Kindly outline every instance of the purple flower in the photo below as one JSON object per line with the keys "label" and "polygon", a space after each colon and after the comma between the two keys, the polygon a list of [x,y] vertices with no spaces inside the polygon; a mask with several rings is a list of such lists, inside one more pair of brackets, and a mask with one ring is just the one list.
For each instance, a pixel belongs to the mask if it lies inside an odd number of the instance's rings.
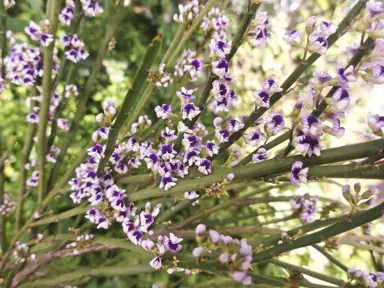
{"label": "purple flower", "polygon": [[211,173],[211,163],[208,159],[202,158],[200,158],[198,164],[198,171],[207,175]]}
{"label": "purple flower", "polygon": [[152,168],[157,169],[159,164],[160,160],[159,156],[156,154],[152,153],[148,156],[149,157],[144,159],[147,164],[147,168],[150,169]]}
{"label": "purple flower", "polygon": [[174,147],[168,144],[162,144],[159,152],[161,156],[164,160],[168,160],[174,158],[177,153],[173,148]]}
{"label": "purple flower", "polygon": [[137,230],[133,231],[135,232],[129,233],[127,235],[129,239],[130,239],[133,244],[138,245],[140,244],[142,239],[143,233],[141,231]]}
{"label": "purple flower", "polygon": [[41,28],[35,22],[31,21],[27,27],[25,27],[24,31],[30,36],[32,40],[37,41],[39,40],[39,37],[41,33]]}
{"label": "purple flower", "polygon": [[193,90],[188,90],[182,86],[181,91],[176,92],[176,94],[182,101],[189,102],[194,100],[196,98],[191,94],[193,94]]}
{"label": "purple flower", "polygon": [[307,182],[307,175],[309,168],[306,168],[302,169],[303,165],[304,164],[300,161],[297,161],[293,163],[291,171],[291,175],[290,180],[291,180],[291,184],[298,188],[300,187],[300,183],[302,183],[306,184]]}
{"label": "purple flower", "polygon": [[182,118],[183,120],[187,119],[191,120],[197,116],[201,112],[200,109],[193,104],[192,103],[188,103],[184,105],[182,111]]}
{"label": "purple flower", "polygon": [[291,202],[293,207],[296,212],[300,214],[300,219],[307,223],[312,223],[316,215],[316,210],[317,198],[313,197],[310,197],[308,194],[303,196],[298,197]]}
{"label": "purple flower", "polygon": [[220,58],[225,58],[227,54],[229,54],[231,50],[231,47],[232,43],[230,42],[220,41],[222,40],[217,41],[213,39],[211,39],[211,41],[209,45],[210,51],[210,57],[214,57],[216,56]]}
{"label": "purple flower", "polygon": [[275,135],[282,131],[284,128],[285,122],[284,117],[280,114],[272,114],[272,116],[266,118],[266,122],[264,128],[267,133],[268,134]]}
{"label": "purple flower", "polygon": [[232,118],[231,117],[228,121],[228,127],[230,132],[236,132],[243,128],[244,126],[244,124],[243,124],[237,120],[236,120]]}
{"label": "purple flower", "polygon": [[257,107],[262,107],[269,108],[270,106],[270,101],[269,103],[270,98],[268,93],[262,90],[257,90],[253,92],[253,96],[255,100]]}
{"label": "purple flower", "polygon": [[375,0],[371,0],[367,2],[366,6],[366,10],[371,19],[380,14],[384,13],[384,9],[382,6],[382,5],[381,1],[376,2]]}
{"label": "purple flower", "polygon": [[143,210],[140,214],[140,217],[141,225],[146,226],[148,227],[154,223],[154,216],[150,213],[145,213]]}
{"label": "purple flower", "polygon": [[334,114],[330,113],[328,118],[332,121],[332,127],[325,127],[324,130],[325,132],[338,138],[340,138],[344,135],[345,129],[346,128],[341,127],[340,119]]}
{"label": "purple flower", "polygon": [[172,130],[167,127],[166,127],[165,131],[163,131],[161,132],[161,136],[167,140],[168,141],[172,141],[178,138],[177,137],[175,134],[175,130]]}
{"label": "purple flower", "polygon": [[188,162],[188,165],[191,166],[195,163],[196,163],[200,160],[199,153],[198,151],[193,150],[185,153],[183,163]]}
{"label": "purple flower", "polygon": [[268,151],[264,148],[259,148],[257,152],[258,153],[253,154],[252,157],[252,162],[255,163],[261,162],[269,158],[272,154],[271,152],[266,152]]}
{"label": "purple flower", "polygon": [[291,31],[286,31],[283,37],[283,40],[290,44],[290,45],[295,46],[299,46],[301,42],[300,32],[296,29]]}
{"label": "purple flower", "polygon": [[271,95],[272,94],[279,92],[281,92],[283,90],[273,78],[267,78],[269,79],[265,80],[262,86],[262,90],[265,92],[266,92]]}
{"label": "purple flower", "polygon": [[182,249],[182,245],[178,244],[184,240],[181,238],[176,237],[173,233],[170,233],[169,239],[167,236],[164,236],[164,245],[166,249],[167,250],[173,253],[175,253],[181,250]]}
{"label": "purple flower", "polygon": [[39,121],[40,119],[38,114],[36,113],[29,113],[31,114],[27,115],[27,118],[26,118],[29,123],[39,123]]}
{"label": "purple flower", "polygon": [[315,137],[319,137],[323,134],[322,130],[324,126],[320,120],[316,117],[311,114],[310,114],[303,118],[302,122],[303,132],[310,135]]}
{"label": "purple flower", "polygon": [[327,37],[335,33],[337,29],[337,26],[331,22],[321,21],[320,24],[320,28],[321,32],[324,37]]}
{"label": "purple flower", "polygon": [[374,115],[369,115],[367,118],[368,125],[371,130],[375,133],[379,133],[384,126],[384,116],[381,116],[377,114],[372,114]]}
{"label": "purple flower", "polygon": [[325,84],[332,79],[332,76],[329,74],[325,72],[319,71],[321,70],[315,70],[317,71],[313,72],[313,75],[317,82],[318,83],[321,85],[323,85]]}
{"label": "purple flower", "polygon": [[337,76],[340,86],[344,88],[349,88],[349,82],[354,82],[358,79],[357,78],[354,72],[346,72],[344,68],[338,68],[336,71],[338,76]]}
{"label": "purple flower", "polygon": [[151,267],[157,270],[161,268],[162,266],[162,260],[161,256],[156,256],[155,258],[150,261],[150,263]]}
{"label": "purple flower", "polygon": [[163,104],[162,106],[156,106],[155,109],[156,114],[158,118],[165,119],[167,119],[171,113],[171,105],[167,104]]}
{"label": "purple flower", "polygon": [[202,71],[203,65],[201,61],[197,59],[192,59],[191,61],[190,59],[189,65],[185,65],[185,69],[189,72],[192,81],[196,81],[197,77],[199,77],[202,75]]}
{"label": "purple flower", "polygon": [[333,97],[328,97],[325,99],[326,103],[330,105],[330,107],[331,111],[336,112],[343,112],[346,110],[350,103],[350,99],[349,94],[347,90],[343,88],[338,88],[335,92],[332,96]]}
{"label": "purple flower", "polygon": [[251,34],[252,36],[249,41],[252,46],[256,48],[257,47],[264,47],[267,43],[270,38],[270,34],[268,32],[266,28],[266,26],[262,25],[258,26],[251,32]]}
{"label": "purple flower", "polygon": [[227,60],[223,59],[220,60],[212,62],[212,70],[213,74],[217,75],[221,80],[228,71],[228,64]]}
{"label": "purple flower", "polygon": [[328,47],[328,43],[327,39],[317,33],[312,33],[309,39],[309,48],[308,46],[309,51],[320,54],[321,55],[325,55],[327,52]]}
{"label": "purple flower", "polygon": [[225,129],[220,129],[222,130],[216,130],[215,135],[217,139],[218,139],[220,143],[227,142],[228,142],[230,134],[230,132],[229,131]]}
{"label": "purple flower", "polygon": [[320,156],[321,152],[321,147],[318,139],[317,138],[310,135],[301,135],[303,136],[299,136],[295,137],[294,142],[295,150],[296,150],[304,155],[302,156],[307,156],[311,157],[313,154],[317,156]]}
{"label": "purple flower", "polygon": [[96,223],[98,219],[100,216],[100,212],[95,208],[91,208],[91,209],[87,211],[85,218],[89,219],[90,222],[95,223]]}
{"label": "purple flower", "polygon": [[97,229],[101,228],[106,229],[108,229],[111,223],[110,222],[105,216],[102,216],[98,218],[96,223],[98,224],[97,227]]}
{"label": "purple flower", "polygon": [[381,64],[375,64],[373,63],[369,66],[364,66],[364,70],[363,68],[364,73],[361,74],[362,77],[365,81],[376,84],[384,84],[384,66]]}
{"label": "purple flower", "polygon": [[84,12],[84,14],[88,17],[95,17],[103,13],[103,9],[98,2],[97,2],[93,0],[81,0],[82,5]]}
{"label": "purple flower", "polygon": [[250,145],[255,147],[259,145],[265,138],[265,135],[259,130],[261,129],[257,129],[251,132],[250,132],[246,138],[246,142]]}
{"label": "purple flower", "polygon": [[52,35],[51,34],[47,34],[41,33],[39,38],[40,40],[41,45],[44,47],[50,46],[48,45],[54,40]]}
{"label": "purple flower", "polygon": [[207,142],[205,146],[205,148],[209,156],[211,157],[216,154],[218,154],[219,150],[219,146],[214,142],[216,141],[211,140],[207,141]]}
{"label": "purple flower", "polygon": [[176,185],[176,183],[177,179],[171,176],[171,175],[167,173],[163,176],[162,176],[159,188],[163,188],[167,191],[168,190],[174,186]]}

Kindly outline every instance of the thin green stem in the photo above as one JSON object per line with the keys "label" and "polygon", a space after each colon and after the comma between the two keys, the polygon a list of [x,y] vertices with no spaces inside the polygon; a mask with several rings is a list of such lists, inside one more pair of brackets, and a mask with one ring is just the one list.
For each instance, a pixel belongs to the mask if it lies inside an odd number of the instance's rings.
{"label": "thin green stem", "polygon": [[180,180],[177,185],[168,191],[164,191],[163,189],[150,187],[133,193],[129,196],[131,201],[153,198],[175,194],[186,191],[192,191],[206,188],[215,183],[221,183],[229,173],[234,173],[236,181],[248,179],[255,179],[278,173],[285,173],[290,171],[293,163],[296,161],[300,161],[304,163],[304,167],[308,167],[327,164],[344,161],[348,161],[368,157],[377,153],[381,150],[384,145],[384,139],[380,139],[374,141],[323,150],[321,156],[315,157],[292,156],[284,159],[272,159],[242,167],[226,169],[219,169],[213,173],[207,176],[199,178],[199,180],[193,179],[188,179]]}
{"label": "thin green stem", "polygon": [[[53,51],[55,44],[55,40],[43,49],[44,58],[43,65],[44,73],[42,83],[43,88],[42,97],[40,108],[40,113],[39,117],[40,119],[38,129],[38,153],[39,175],[38,206],[42,201],[46,194],[46,165],[47,143],[47,129],[49,114],[49,108],[51,99],[52,77]],[[58,26],[58,17],[61,7],[62,0],[49,0],[47,4],[47,18],[50,22],[48,33],[52,35],[54,39],[56,38],[56,34]]]}
{"label": "thin green stem", "polygon": [[330,254],[323,248],[317,245],[313,245],[313,247],[327,258],[330,262],[334,264],[341,269],[346,272],[348,271],[348,267],[346,266]]}
{"label": "thin green stem", "polygon": [[[120,131],[126,121],[128,129],[136,119],[149,98],[154,88],[150,83],[144,88],[143,87],[147,79],[147,75],[148,71],[155,61],[158,53],[160,51],[162,43],[162,35],[157,35],[150,44],[145,55],[142,63],[134,78],[132,86],[128,91],[124,99],[123,103],[114,123],[113,124],[109,132],[107,145],[104,153],[105,155],[101,160],[98,167],[98,175],[102,172],[114,150],[114,146]],[[140,90],[145,89],[141,96],[139,99]],[[138,98],[137,105],[132,106]]]}
{"label": "thin green stem", "polygon": [[153,272],[153,268],[149,265],[144,265],[128,266],[120,267],[116,266],[112,267],[90,268],[79,268],[73,271],[56,276],[57,277],[36,280],[31,282],[28,282],[20,286],[21,287],[57,287],[88,276],[94,277],[117,276],[124,276],[135,275],[145,273],[149,273]]}
{"label": "thin green stem", "polygon": [[384,203],[383,203],[373,208],[357,213],[348,219],[342,220],[326,228],[314,233],[302,237],[290,242],[286,242],[281,244],[265,250],[254,255],[253,262],[257,262],[273,258],[283,253],[299,248],[308,246],[313,245],[340,234],[353,229],[360,226],[378,219],[383,216],[384,210]]}
{"label": "thin green stem", "polygon": [[113,36],[116,29],[122,18],[124,13],[123,1],[119,1],[118,7],[115,7],[114,14],[111,19],[107,26],[106,32],[102,41],[100,44],[97,56],[89,76],[86,82],[83,92],[78,100],[76,113],[71,123],[70,128],[67,135],[59,146],[60,152],[53,167],[51,171],[49,182],[51,187],[53,187],[52,183],[55,182],[61,166],[63,164],[64,158],[70,145],[71,145],[79,127],[87,106],[87,103],[93,89],[105,55],[108,49],[109,43]]}
{"label": "thin green stem", "polygon": [[301,273],[312,277],[332,284],[338,285],[338,287],[341,287],[345,285],[344,281],[333,277],[322,274],[303,267],[290,264],[282,261],[276,260],[270,260],[267,262],[281,267],[290,270],[297,271]]}

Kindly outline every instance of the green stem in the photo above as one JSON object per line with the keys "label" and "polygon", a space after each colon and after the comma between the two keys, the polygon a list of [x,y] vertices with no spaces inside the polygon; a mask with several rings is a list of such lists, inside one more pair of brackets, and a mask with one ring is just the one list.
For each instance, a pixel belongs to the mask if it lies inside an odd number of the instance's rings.
{"label": "green stem", "polygon": [[[27,171],[25,168],[25,166],[29,161],[30,154],[32,150],[34,144],[33,139],[35,137],[37,130],[37,125],[33,123],[28,123],[27,133],[26,133],[23,147],[23,151],[21,157],[20,166],[19,187],[17,197],[16,211],[15,229],[17,232],[20,228],[20,225],[22,225],[22,215],[24,200],[24,194],[26,189],[26,185]],[[34,103],[31,103],[31,111],[34,106]],[[32,90],[35,91],[35,89]]]}
{"label": "green stem", "polygon": [[154,188],[150,187],[133,193],[129,196],[131,201],[153,198],[175,194],[186,191],[193,191],[197,189],[204,189],[204,187],[208,187],[214,183],[221,183],[229,173],[234,173],[236,182],[239,180],[261,178],[271,174],[290,172],[292,165],[295,161],[303,161],[304,167],[308,167],[344,161],[348,161],[368,157],[377,153],[381,150],[384,145],[384,139],[380,139],[374,141],[323,150],[321,156],[315,157],[292,156],[284,159],[273,159],[258,163],[253,164],[243,167],[239,167],[227,169],[221,169],[208,176],[202,177],[197,181],[194,179],[188,179],[180,180],[175,187],[167,191],[159,188]]}
{"label": "green stem", "polygon": [[[50,103],[51,99],[53,54],[53,50],[56,42],[53,39],[52,43],[43,49],[44,58],[43,65],[44,73],[42,83],[43,88],[41,104],[40,105],[40,119],[38,129],[38,152],[39,174],[38,206],[42,202],[46,192],[46,165],[47,143],[47,137],[46,137]],[[50,22],[48,33],[52,35],[54,39],[55,39],[58,26],[58,17],[61,7],[62,0],[49,0],[47,4],[47,18]]]}
{"label": "green stem", "polygon": [[161,61],[161,63],[162,63],[166,64],[174,52],[176,48],[179,44],[184,32],[185,32],[185,27],[183,24],[179,24],[179,27],[170,45]]}
{"label": "green stem", "polygon": [[[111,21],[109,22],[103,39],[99,47],[98,53],[95,61],[89,76],[86,82],[83,92],[78,100],[76,113],[71,123],[70,128],[66,137],[63,141],[60,146],[60,152],[54,165],[51,171],[49,182],[54,183],[59,172],[61,165],[63,164],[64,158],[70,145],[72,144],[75,136],[79,127],[84,114],[86,110],[88,99],[90,96],[92,91],[102,64],[102,61],[108,49],[109,42],[112,38],[117,27],[123,17],[124,11],[123,2],[125,1],[120,1],[118,5],[115,9],[114,15],[111,17]],[[49,187],[53,187],[52,183]]]}
{"label": "green stem", "polygon": [[338,285],[338,287],[343,287],[345,284],[345,282],[336,278],[319,273],[303,267],[290,264],[282,261],[276,260],[270,260],[267,262],[284,268],[290,270],[297,271],[301,273],[315,278],[332,284]]}
{"label": "green stem", "polygon": [[117,276],[124,276],[135,275],[145,273],[150,273],[154,271],[152,267],[146,264],[146,265],[127,266],[121,267],[116,266],[112,267],[92,268],[79,268],[75,270],[68,273],[64,273],[52,278],[41,279],[26,283],[19,287],[57,287],[88,276],[94,277]]}
{"label": "green stem", "polygon": [[[262,107],[252,112],[247,118],[244,123],[244,127],[230,136],[229,141],[221,144],[220,147],[219,153],[210,159],[215,159],[222,153],[226,150],[239,139],[240,139],[247,129],[254,124],[257,119],[258,119],[269,109],[283,97],[288,90],[301,76],[307,69],[321,57],[321,54],[313,53],[304,64],[302,61],[300,64],[284,82],[281,86],[282,90],[281,92],[275,93],[271,96],[270,101],[270,107],[266,108]],[[328,42],[328,48],[330,48],[339,38],[345,34],[351,22],[360,12],[365,6],[367,0],[360,0],[351,10],[344,18],[340,23],[336,32],[327,38]]]}
{"label": "green stem", "polygon": [[128,130],[139,114],[149,98],[153,89],[153,86],[149,84],[138,101],[137,105],[133,106],[139,95],[147,79],[147,74],[152,65],[155,61],[158,53],[161,49],[162,39],[162,35],[157,35],[151,42],[145,55],[142,63],[133,80],[132,88],[128,90],[120,110],[115,121],[111,127],[109,132],[107,145],[105,151],[105,156],[101,160],[98,167],[98,175],[102,172],[114,150],[114,146],[120,131],[129,116],[129,119],[127,124]]}
{"label": "green stem", "polygon": [[261,189],[257,189],[250,192],[242,196],[229,201],[226,201],[209,209],[205,209],[201,212],[186,219],[180,223],[176,224],[177,229],[179,229],[188,225],[200,219],[205,218],[211,214],[221,210],[224,209],[234,206],[241,203],[245,200],[256,194],[260,194],[273,189],[282,187],[285,185],[279,185],[275,186],[269,186]]}
{"label": "green stem", "polygon": [[348,271],[348,267],[346,266],[330,254],[323,248],[317,245],[313,245],[313,247],[327,258],[330,262],[334,264],[341,269],[346,272]]}
{"label": "green stem", "polygon": [[360,226],[378,219],[383,216],[384,210],[384,202],[376,207],[354,214],[350,219],[345,219],[338,222],[324,229],[306,236],[300,238],[291,242],[287,242],[273,247],[265,250],[254,255],[253,262],[257,262],[273,258],[283,253],[299,248],[308,246],[313,245],[340,234],[353,229]]}

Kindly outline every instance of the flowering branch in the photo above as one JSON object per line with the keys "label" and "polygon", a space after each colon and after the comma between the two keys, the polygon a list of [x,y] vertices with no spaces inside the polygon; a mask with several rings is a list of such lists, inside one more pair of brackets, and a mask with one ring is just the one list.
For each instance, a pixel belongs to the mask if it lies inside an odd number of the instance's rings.
{"label": "flowering branch", "polygon": [[[270,103],[269,108],[262,107],[252,112],[246,119],[244,123],[244,127],[234,133],[230,136],[228,141],[221,144],[220,147],[219,153],[213,157],[210,157],[213,159],[217,157],[227,149],[241,137],[248,128],[252,125],[271,107],[283,97],[288,90],[300,77],[307,69],[321,57],[321,55],[317,53],[313,53],[305,62],[301,62],[299,66],[291,73],[281,86],[282,91],[273,94],[270,99]],[[353,20],[360,12],[365,6],[367,0],[360,0],[339,24],[338,28],[335,33],[328,37],[328,47],[330,47],[341,37],[345,34],[350,24]]]}

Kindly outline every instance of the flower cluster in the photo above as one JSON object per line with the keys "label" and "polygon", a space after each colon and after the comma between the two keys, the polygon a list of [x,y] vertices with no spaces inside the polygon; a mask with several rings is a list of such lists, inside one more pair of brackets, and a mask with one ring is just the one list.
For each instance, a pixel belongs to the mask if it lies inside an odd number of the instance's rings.
{"label": "flower cluster", "polygon": [[263,47],[267,44],[269,39],[270,39],[270,34],[268,31],[268,17],[267,12],[263,11],[258,11],[256,15],[255,19],[253,19],[249,28],[248,39],[248,41],[252,47]]}
{"label": "flower cluster", "polygon": [[80,251],[80,249],[86,247],[88,244],[94,237],[92,234],[87,234],[85,235],[81,235],[76,238],[76,241],[66,245],[66,248],[69,249],[73,249],[73,255],[79,255]]}
{"label": "flower cluster", "polygon": [[18,241],[17,241],[15,245],[15,247],[12,252],[12,261],[13,265],[17,265],[25,263],[29,261],[31,261],[31,262],[36,260],[36,256],[35,254],[31,254],[29,250],[30,250],[28,246],[25,244]]}
{"label": "flower cluster", "polygon": [[299,215],[300,219],[306,223],[310,223],[314,221],[316,214],[317,208],[316,210],[317,198],[313,197],[308,194],[303,195],[305,196],[299,196],[292,200],[291,203],[294,210],[297,215]]}
{"label": "flower cluster", "polygon": [[64,53],[67,59],[75,63],[79,62],[78,61],[86,59],[89,55],[89,53],[82,48],[84,44],[79,38],[77,34],[74,34],[71,36],[64,34],[61,40],[61,42],[63,46],[68,48],[69,50],[65,51]]}
{"label": "flower cluster", "polygon": [[351,280],[355,280],[358,284],[364,285],[362,286],[369,288],[373,288],[382,287],[378,285],[384,285],[384,273],[382,272],[371,273],[367,271],[361,270],[353,267],[349,267],[348,270],[348,276]]}
{"label": "flower cluster", "polygon": [[193,21],[198,14],[199,12],[199,2],[198,0],[194,0],[184,5],[180,4],[178,6],[179,10],[179,14],[175,13],[173,16],[173,20],[178,23],[181,23],[187,26],[189,26]]}
{"label": "flower cluster", "polygon": [[7,215],[11,213],[15,210],[16,206],[16,202],[11,199],[8,194],[9,193],[4,193],[3,199],[3,203],[0,204],[0,215]]}
{"label": "flower cluster", "polygon": [[182,245],[180,243],[184,239],[176,237],[173,233],[170,233],[169,236],[159,236],[156,244],[152,241],[148,239],[142,241],[141,245],[144,250],[149,251],[155,254],[155,258],[150,261],[150,266],[157,270],[163,267],[164,262],[163,257],[167,250],[168,251],[174,254],[178,252],[182,249]]}
{"label": "flower cluster", "polygon": [[196,228],[196,239],[199,245],[200,246],[193,249],[192,255],[200,261],[204,261],[208,259],[210,254],[214,251],[220,251],[219,262],[223,265],[227,265],[231,273],[234,280],[244,285],[250,285],[252,281],[251,277],[246,273],[251,267],[253,249],[247,242],[246,238],[240,239],[233,239],[232,237],[221,234],[213,230],[208,230],[208,238],[205,234],[206,226],[200,223]]}
{"label": "flower cluster", "polygon": [[[307,35],[307,41],[306,46],[302,48],[313,53],[317,53],[321,55],[325,55],[327,53],[328,45],[327,37],[335,33],[337,29],[337,26],[331,22],[321,21],[319,27],[320,25],[320,31],[315,31],[316,27],[317,20],[315,16],[311,16],[307,21],[305,31]],[[283,39],[285,41],[294,47],[301,47],[302,41],[303,40],[300,31],[295,29],[296,30],[288,31],[284,34]]]}

